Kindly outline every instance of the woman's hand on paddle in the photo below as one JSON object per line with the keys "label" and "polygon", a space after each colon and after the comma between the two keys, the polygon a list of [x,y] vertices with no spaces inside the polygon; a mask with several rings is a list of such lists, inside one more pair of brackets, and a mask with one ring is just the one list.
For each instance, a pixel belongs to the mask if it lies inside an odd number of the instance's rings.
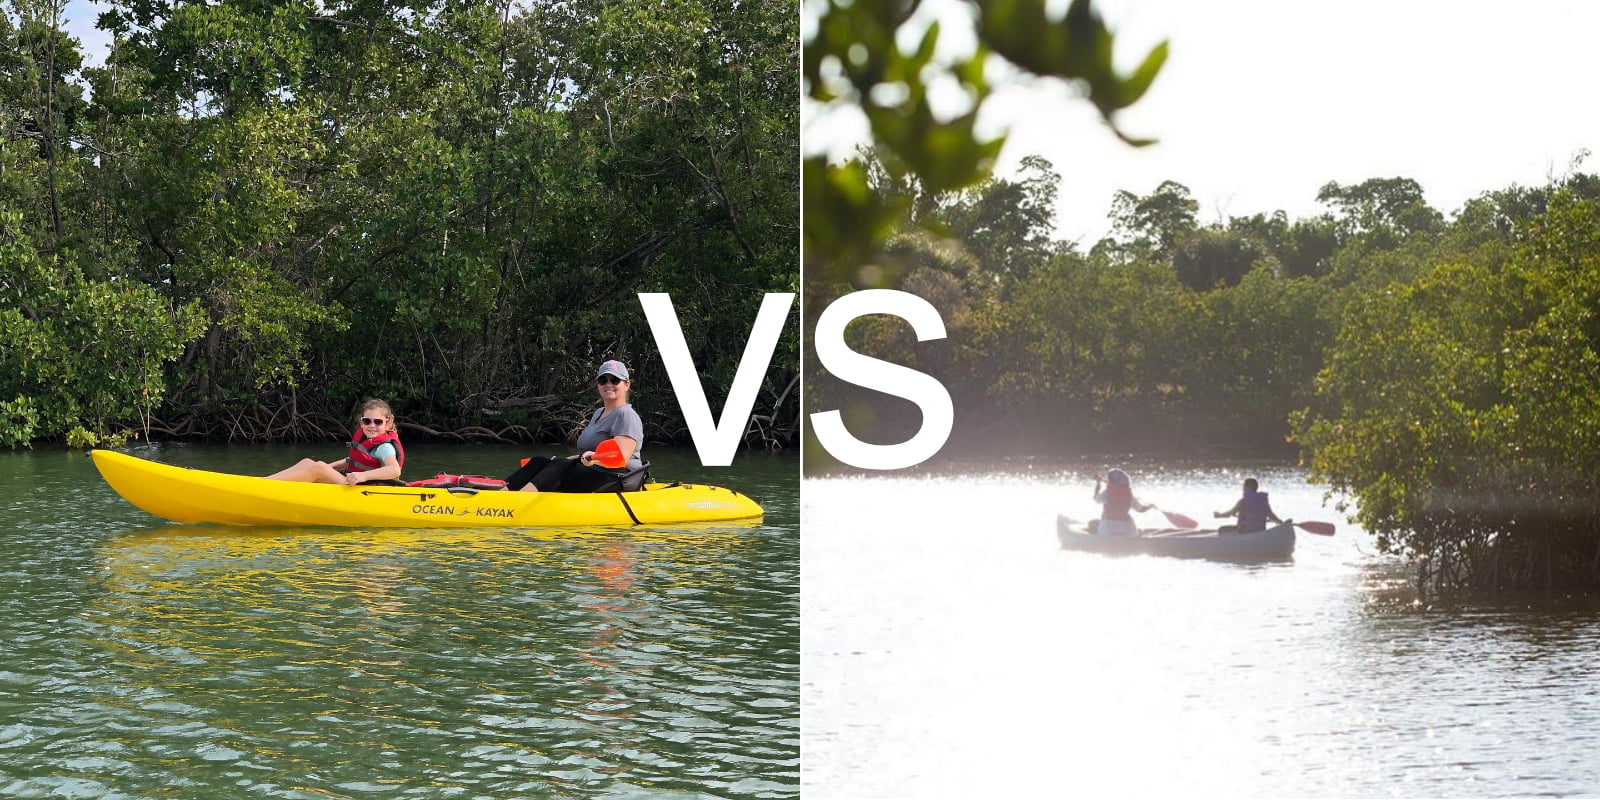
{"label": "woman's hand on paddle", "polygon": [[630,437],[614,437],[600,443],[594,450],[586,454],[589,463],[610,469],[616,469],[624,467],[628,462],[630,455],[637,450],[637,442]]}
{"label": "woman's hand on paddle", "polygon": [[592,450],[583,452],[579,457],[581,463],[585,466],[592,466],[594,462],[594,458],[595,452]]}

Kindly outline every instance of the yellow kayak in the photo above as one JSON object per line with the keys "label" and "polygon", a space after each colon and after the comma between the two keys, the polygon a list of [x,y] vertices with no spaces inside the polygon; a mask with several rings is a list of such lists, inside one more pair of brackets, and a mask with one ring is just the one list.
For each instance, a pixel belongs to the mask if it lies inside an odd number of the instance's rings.
{"label": "yellow kayak", "polygon": [[279,481],[172,466],[108,450],[93,450],[93,461],[108,484],[127,501],[152,514],[178,522],[201,522],[243,525],[429,528],[494,527],[549,527],[675,524],[760,518],[764,511],[753,499],[732,490],[707,485],[651,483],[634,492],[582,494],[522,492],[364,485],[349,486]]}

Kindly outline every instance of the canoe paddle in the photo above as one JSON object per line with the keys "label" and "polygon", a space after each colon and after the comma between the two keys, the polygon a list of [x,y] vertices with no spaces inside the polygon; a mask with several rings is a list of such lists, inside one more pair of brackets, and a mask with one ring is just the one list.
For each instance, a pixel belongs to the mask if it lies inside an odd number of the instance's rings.
{"label": "canoe paddle", "polygon": [[1199,523],[1192,518],[1178,513],[1165,511],[1158,508],[1156,510],[1160,511],[1174,527],[1190,529],[1196,529],[1200,527]]}
{"label": "canoe paddle", "polygon": [[1307,532],[1323,536],[1333,536],[1335,533],[1335,527],[1332,523],[1313,521],[1311,522],[1298,522],[1293,524]]}

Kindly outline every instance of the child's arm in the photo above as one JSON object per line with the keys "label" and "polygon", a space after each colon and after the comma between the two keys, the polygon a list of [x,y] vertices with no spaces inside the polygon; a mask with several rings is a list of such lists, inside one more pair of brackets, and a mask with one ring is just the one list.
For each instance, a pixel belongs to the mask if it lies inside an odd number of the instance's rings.
{"label": "child's arm", "polygon": [[347,478],[349,484],[355,484],[370,481],[377,481],[398,478],[401,473],[401,467],[396,456],[388,456],[383,459],[382,466],[371,470],[350,472]]}

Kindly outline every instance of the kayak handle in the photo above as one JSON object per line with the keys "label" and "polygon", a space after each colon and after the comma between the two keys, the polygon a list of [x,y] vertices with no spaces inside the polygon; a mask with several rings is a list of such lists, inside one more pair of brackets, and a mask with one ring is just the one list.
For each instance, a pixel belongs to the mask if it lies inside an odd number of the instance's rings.
{"label": "kayak handle", "polygon": [[430,500],[434,497],[435,493],[425,492],[390,492],[380,491],[364,490],[360,493],[365,496],[390,496],[417,497],[424,501]]}

